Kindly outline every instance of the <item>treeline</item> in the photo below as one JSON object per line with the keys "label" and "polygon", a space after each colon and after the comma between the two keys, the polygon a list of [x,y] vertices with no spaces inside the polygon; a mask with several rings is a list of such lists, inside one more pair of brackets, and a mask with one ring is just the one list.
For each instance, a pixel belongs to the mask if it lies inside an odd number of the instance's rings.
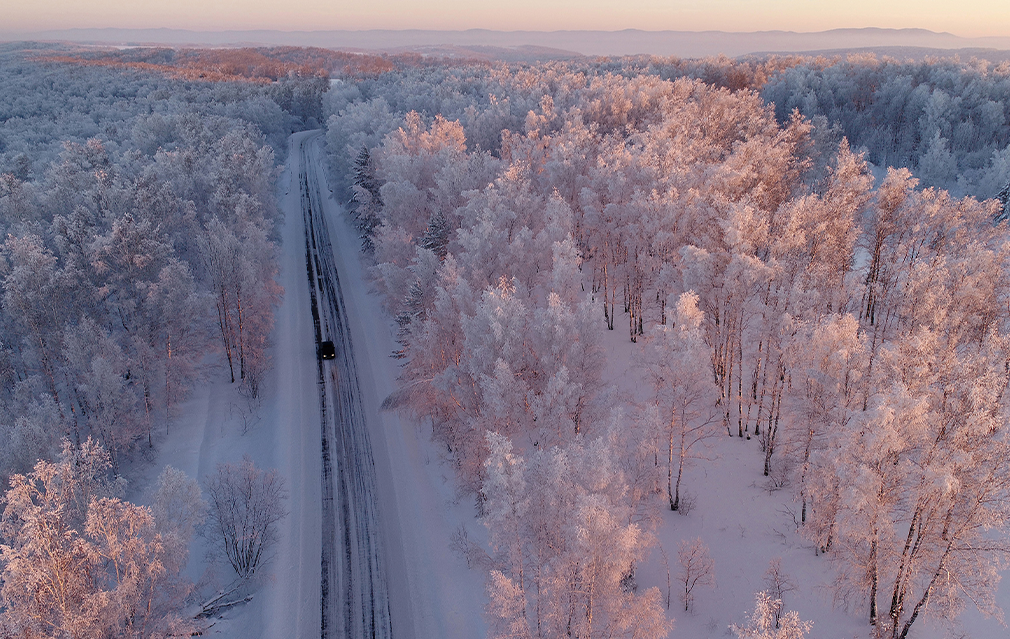
{"label": "treeline", "polygon": [[1010,63],[993,64],[984,60],[961,61],[950,59],[907,62],[869,56],[851,56],[845,59],[809,60],[776,74],[761,91],[764,98],[774,103],[781,122],[796,108],[811,121],[821,117],[827,126],[837,126],[854,147],[867,149],[867,159],[877,165],[909,167],[926,186],[936,186],[983,199],[995,197],[1010,179]]}
{"label": "treeline", "polygon": [[[339,54],[323,50],[324,55],[310,55],[308,49],[285,47],[273,49],[245,48],[207,49],[195,48],[142,48],[85,50],[72,51],[60,58],[64,61],[86,64],[129,67],[142,64],[144,69],[183,73],[189,79],[200,77],[199,73],[216,74],[213,79],[264,81],[278,81],[290,75],[313,76],[329,70],[324,62]],[[353,54],[341,54],[346,59]]]}
{"label": "treeline", "polygon": [[139,70],[40,61],[36,59],[53,52],[48,49],[31,50],[8,44],[0,50],[0,173],[10,173],[23,181],[41,179],[48,165],[57,160],[65,142],[83,143],[97,137],[110,152],[118,156],[134,149],[151,156],[160,148],[170,152],[177,140],[167,119],[186,114],[216,116],[252,125],[278,155],[285,150],[287,136],[311,117],[318,117],[324,88],[315,77],[284,78],[279,82],[263,85],[241,82],[186,81]]}
{"label": "treeline", "polygon": [[687,58],[648,56],[626,56],[596,62],[594,66],[600,70],[629,77],[644,74],[655,75],[666,80],[685,78],[700,80],[710,85],[735,91],[746,89],[759,91],[771,80],[784,71],[810,61],[809,56],[793,55],[753,55],[736,58],[721,55],[705,58]]}
{"label": "treeline", "polygon": [[[207,483],[209,506],[195,480],[169,467],[161,474],[150,508],[125,501],[121,465],[134,449],[151,446],[170,428],[176,409],[200,379],[223,374],[254,402],[269,365],[266,344],[281,291],[276,282],[275,146],[280,146],[302,117],[273,99],[270,88],[247,84],[188,83],[142,72],[25,60],[28,53],[12,47],[0,63],[0,391],[0,475],[5,489],[0,527],[0,634],[7,636],[79,636],[154,637],[199,634],[208,625],[201,619],[248,600],[250,579],[283,513],[283,481],[245,461],[239,466],[222,465]],[[205,519],[211,548],[234,569],[236,581],[201,604],[193,599],[201,594],[183,576],[192,534]]]}
{"label": "treeline", "polygon": [[375,76],[388,72],[420,67],[443,67],[476,62],[425,56],[415,53],[384,54],[380,55],[340,51],[315,47],[280,46],[274,47],[215,49],[189,48],[141,48],[74,51],[72,59],[81,62],[106,65],[119,64],[124,66],[145,65],[148,69],[160,67],[164,71],[188,71],[221,74],[214,79],[243,79],[255,81],[278,81],[290,76],[355,78]]}
{"label": "treeline", "polygon": [[[373,81],[334,95],[327,139],[367,248],[373,252],[375,283],[401,328],[404,387],[388,401],[427,419],[489,529],[489,619],[493,636],[665,636],[668,629],[658,591],[636,592],[633,579],[661,505],[680,510],[682,470],[698,455],[694,445],[718,433],[752,440],[772,485],[793,489],[801,534],[837,563],[840,595],[886,635],[902,638],[923,614],[954,618],[967,600],[989,613],[1005,538],[990,533],[1008,523],[1006,401],[1010,337],[1004,225],[993,226],[999,205],[923,189],[905,169],[893,169],[875,190],[864,156],[818,132],[798,112],[781,121],[758,94],[703,83],[550,64],[537,67],[441,70]],[[623,325],[652,389],[630,405],[600,381],[605,359],[597,334]]]}
{"label": "treeline", "polygon": [[[6,445],[0,455],[0,475],[29,471],[38,459],[52,460],[64,438],[77,445],[91,435],[108,451],[115,472],[123,454],[141,442],[152,443],[154,430],[168,426],[174,408],[192,388],[208,352],[221,352],[227,375],[255,398],[268,365],[265,349],[280,291],[276,283],[276,211],[273,188],[276,171],[274,153],[255,124],[216,112],[272,109],[258,114],[283,131],[290,118],[264,95],[239,92],[228,102],[214,101],[222,89],[203,85],[190,93],[182,82],[170,96],[164,80],[90,68],[79,73],[47,66],[19,62],[0,68],[21,92],[7,101],[6,109],[26,108],[28,103],[51,99],[45,111],[24,122],[9,118],[1,129],[15,170],[0,175],[0,270],[3,292],[0,326],[0,425]],[[45,119],[47,111],[68,127],[36,147],[20,136],[36,118]],[[48,161],[49,149],[63,133],[60,155]]]}

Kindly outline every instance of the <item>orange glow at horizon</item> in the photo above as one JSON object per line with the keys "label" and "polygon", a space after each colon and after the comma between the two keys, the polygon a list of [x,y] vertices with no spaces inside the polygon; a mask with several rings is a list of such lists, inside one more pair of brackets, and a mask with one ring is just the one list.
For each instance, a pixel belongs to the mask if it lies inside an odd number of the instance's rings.
{"label": "orange glow at horizon", "polygon": [[459,30],[473,28],[501,30],[615,30],[628,29],[697,31],[712,30],[747,32],[769,30],[806,31],[864,27],[921,28],[967,37],[1010,36],[1010,4],[1003,0],[981,0],[970,3],[952,3],[936,0],[882,2],[861,0],[829,5],[800,0],[757,1],[753,0],[711,0],[704,4],[682,0],[631,0],[620,4],[602,0],[516,0],[492,6],[461,0],[414,2],[407,0],[377,0],[368,4],[346,0],[292,0],[282,3],[271,0],[177,0],[171,4],[129,0],[44,0],[34,3],[0,0],[4,5],[2,31],[27,31],[75,28],[172,28],[196,30],[235,30],[268,29],[295,31],[387,29]]}

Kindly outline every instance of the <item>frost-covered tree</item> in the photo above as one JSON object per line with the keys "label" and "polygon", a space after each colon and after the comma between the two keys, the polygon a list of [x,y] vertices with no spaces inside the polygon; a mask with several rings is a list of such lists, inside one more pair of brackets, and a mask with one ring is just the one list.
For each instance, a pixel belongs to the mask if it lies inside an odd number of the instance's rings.
{"label": "frost-covered tree", "polygon": [[983,198],[992,197],[1006,178],[996,178],[1001,184],[992,184],[995,176],[1006,169],[1001,158],[1010,139],[1006,108],[1007,77],[994,63],[984,60],[935,59],[916,62],[866,56],[853,56],[828,62],[805,60],[770,77],[761,94],[774,106],[781,122],[797,107],[807,119],[823,118],[824,125],[838,127],[855,147],[866,147],[869,160],[881,167],[907,167],[928,184]]}
{"label": "frost-covered tree", "polygon": [[780,602],[778,608],[773,612],[775,629],[779,629],[784,605],[784,594],[797,590],[797,585],[793,579],[782,570],[781,558],[774,558],[769,562],[769,566],[764,575],[763,581],[767,587],[765,591],[772,600]]}
{"label": "frost-covered tree", "polygon": [[279,288],[274,280],[276,265],[273,244],[269,241],[270,222],[265,218],[261,207],[251,197],[240,197],[231,223],[216,217],[208,223],[206,236],[202,239],[201,246],[213,289],[219,330],[232,381],[239,379],[249,388],[253,398],[258,395],[263,373],[268,367],[266,344],[273,321],[273,307],[279,296]]}
{"label": "frost-covered tree", "polygon": [[170,570],[181,570],[185,565],[188,555],[188,545],[198,527],[206,520],[208,505],[196,480],[185,473],[167,465],[158,478],[156,492],[151,510],[155,520],[156,528],[166,548],[166,567]]}
{"label": "frost-covered tree", "polygon": [[490,573],[488,586],[489,602],[486,613],[495,636],[565,637],[572,633],[585,637],[665,637],[671,628],[662,611],[658,588],[637,594],[632,587],[635,562],[640,561],[650,538],[635,524],[628,524],[625,508],[616,498],[622,489],[621,478],[603,439],[588,444],[539,451],[527,459],[514,453],[509,439],[488,433],[488,448],[485,519],[497,568]]}
{"label": "frost-covered tree", "polygon": [[996,198],[1000,204],[1000,211],[994,219],[997,223],[1009,221],[1010,219],[1010,181],[997,193]]}
{"label": "frost-covered tree", "polygon": [[20,336],[33,357],[21,359],[25,366],[24,377],[39,373],[64,418],[58,379],[60,333],[62,328],[61,318],[66,311],[70,297],[69,290],[73,285],[73,275],[59,268],[55,257],[38,236],[28,235],[21,237],[9,236],[2,247],[10,266],[3,281],[4,295],[4,310],[20,330]]}
{"label": "frost-covered tree", "polygon": [[7,634],[30,637],[73,637],[106,636],[155,637],[174,633],[198,631],[197,624],[178,615],[180,588],[175,579],[183,564],[172,560],[150,510],[116,498],[117,484],[109,480],[110,457],[89,439],[78,449],[66,442],[58,463],[39,461],[29,474],[11,476],[11,487],[5,495],[2,531],[5,544],[0,547],[3,581],[0,625]]}
{"label": "frost-covered tree", "polygon": [[690,291],[678,297],[672,324],[666,326],[650,339],[651,349],[645,358],[645,363],[653,380],[656,398],[656,420],[662,421],[667,456],[667,493],[670,509],[676,511],[680,508],[681,485],[685,468],[692,459],[697,459],[701,454],[699,449],[705,441],[716,435],[717,424],[713,407],[717,391],[711,377],[704,372],[710,367],[711,353],[703,339],[701,328],[703,318],[698,306],[698,296]]}
{"label": "frost-covered tree", "polygon": [[778,599],[774,599],[766,592],[762,591],[755,594],[755,607],[746,626],[731,625],[730,630],[736,635],[737,639],[802,639],[809,633],[813,626],[812,622],[801,620],[798,613],[794,611],[781,614],[782,602]]}
{"label": "frost-covered tree", "polygon": [[362,240],[362,247],[367,252],[374,251],[374,243],[373,238],[376,228],[380,223],[379,215],[382,208],[382,200],[380,190],[381,184],[375,176],[375,169],[367,146],[362,146],[352,165],[352,171],[351,196],[348,203],[355,222],[355,226]]}
{"label": "frost-covered tree", "polygon": [[860,334],[857,320],[851,314],[828,316],[817,322],[801,325],[788,352],[792,381],[784,446],[788,464],[792,469],[794,489],[800,502],[800,520],[820,548],[828,547],[832,538],[837,500],[837,486],[829,474],[821,472],[829,466],[830,447],[835,438],[848,427],[860,405],[867,360],[866,335]]}
{"label": "frost-covered tree", "polygon": [[[851,488],[842,494],[837,516],[838,554],[843,584],[867,599],[870,620],[892,637],[906,637],[912,625],[923,612],[945,617],[955,616],[968,598],[983,612],[994,614],[993,595],[1006,542],[991,539],[988,531],[1006,528],[1010,501],[999,477],[1010,460],[1005,432],[999,427],[996,407],[1007,382],[1003,347],[965,355],[963,361],[939,362],[938,345],[928,337],[922,348],[907,347],[906,357],[933,360],[937,374],[913,374],[905,368],[906,382],[895,380],[890,390],[876,395],[856,426],[845,434],[837,463],[840,484]],[[969,386],[955,382],[938,384],[933,375],[972,380]]]}

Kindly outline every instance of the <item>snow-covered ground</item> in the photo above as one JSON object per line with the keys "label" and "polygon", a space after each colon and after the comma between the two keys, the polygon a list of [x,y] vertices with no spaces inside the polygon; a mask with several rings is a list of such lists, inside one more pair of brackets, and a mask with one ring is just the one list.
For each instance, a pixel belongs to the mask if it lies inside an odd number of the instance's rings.
{"label": "snow-covered ground", "polygon": [[[785,609],[798,611],[802,619],[814,622],[809,639],[869,638],[872,630],[866,621],[869,605],[859,600],[851,611],[834,598],[834,569],[828,555],[815,556],[814,547],[797,532],[798,505],[789,486],[775,490],[763,473],[763,459],[758,440],[726,436],[724,429],[721,435],[709,441],[703,455],[708,459],[694,461],[685,472],[684,489],[695,504],[687,515],[663,510],[663,520],[657,532],[658,543],[636,574],[639,588],[659,587],[665,603],[668,591],[667,565],[672,579],[671,607],[667,615],[676,621],[671,637],[696,639],[732,636],[729,624],[744,624],[754,605],[754,593],[767,589],[765,574],[772,559],[780,559],[782,571],[796,587],[783,597]],[[600,337],[607,354],[603,381],[617,386],[620,397],[641,402],[649,399],[651,385],[636,362],[643,361],[644,341],[629,343],[626,324],[608,332],[600,321]],[[697,588],[692,612],[685,612],[677,594],[678,550],[680,542],[700,537],[708,547],[715,564],[715,586]],[[984,617],[969,603],[957,626],[946,625],[927,617],[918,621],[909,635],[917,639],[937,639],[962,636],[983,639],[1010,636],[1010,631],[996,620]],[[1003,583],[996,600],[1005,609],[1010,609],[1010,584]]]}
{"label": "snow-covered ground", "polygon": [[[707,441],[708,445],[686,471],[682,490],[692,504],[687,513],[663,510],[662,523],[657,532],[658,543],[636,574],[639,588],[659,587],[665,603],[670,589],[669,617],[676,621],[671,637],[708,638],[731,636],[729,624],[744,624],[753,607],[755,592],[767,589],[763,578],[771,560],[780,559],[783,572],[799,587],[783,597],[786,610],[798,610],[802,619],[815,621],[811,637],[832,638],[865,636],[858,619],[832,606],[830,563],[814,555],[813,548],[796,534],[791,509],[795,509],[789,489],[771,490],[763,473],[763,458],[758,441],[726,436],[724,428],[719,436]],[[617,386],[622,396],[641,402],[649,400],[651,385],[636,362],[643,361],[647,342],[630,343],[626,330],[606,331],[601,322],[601,338],[608,354],[604,380]],[[678,596],[678,550],[681,542],[700,538],[707,545],[714,563],[715,583],[710,587],[697,587],[692,611],[686,611]],[[668,587],[667,568],[672,578]]]}

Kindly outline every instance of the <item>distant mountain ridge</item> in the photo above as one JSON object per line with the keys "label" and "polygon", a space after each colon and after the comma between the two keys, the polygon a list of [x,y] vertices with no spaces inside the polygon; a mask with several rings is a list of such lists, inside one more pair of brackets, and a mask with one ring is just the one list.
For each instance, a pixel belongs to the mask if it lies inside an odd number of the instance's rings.
{"label": "distant mountain ridge", "polygon": [[697,57],[724,54],[732,57],[759,52],[803,52],[888,47],[943,49],[987,49],[1010,50],[1010,37],[965,38],[944,32],[939,33],[923,29],[889,29],[877,28],[837,29],[819,32],[768,31],[755,32],[622,30],[616,31],[499,31],[480,29],[460,31],[412,30],[369,30],[289,31],[265,30],[200,31],[173,29],[72,29],[37,32],[0,32],[0,40],[11,41],[31,40],[58,41],[125,46],[135,45],[202,46],[265,46],[288,45],[379,51],[476,46],[509,49],[532,47],[592,56],[647,54],[666,56]]}

